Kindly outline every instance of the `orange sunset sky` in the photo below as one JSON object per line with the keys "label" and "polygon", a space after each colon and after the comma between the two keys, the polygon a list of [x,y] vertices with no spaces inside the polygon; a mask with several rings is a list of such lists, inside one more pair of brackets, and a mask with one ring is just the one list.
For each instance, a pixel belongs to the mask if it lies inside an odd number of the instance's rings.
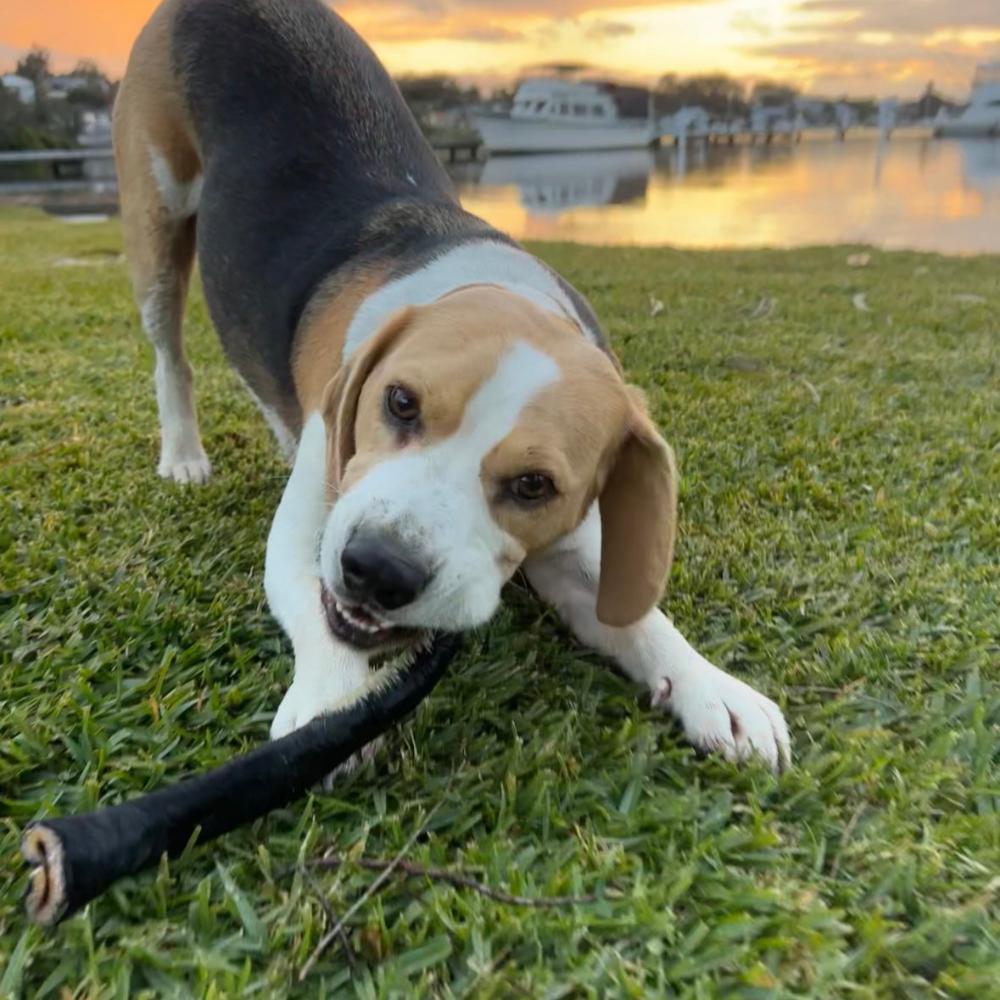
{"label": "orange sunset sky", "polygon": [[[717,70],[752,79],[765,77],[791,80],[813,93],[912,96],[930,80],[957,97],[965,95],[975,63],[1000,56],[1000,0],[649,0],[412,0],[347,0],[333,5],[364,35],[394,73],[446,71],[483,84],[509,83],[525,65],[550,60],[582,60],[628,76],[652,79],[665,72],[689,73]],[[157,0],[0,0],[0,68],[7,70],[32,43],[50,49],[57,69],[69,68],[80,57],[94,58],[112,77],[122,73],[130,44]]]}

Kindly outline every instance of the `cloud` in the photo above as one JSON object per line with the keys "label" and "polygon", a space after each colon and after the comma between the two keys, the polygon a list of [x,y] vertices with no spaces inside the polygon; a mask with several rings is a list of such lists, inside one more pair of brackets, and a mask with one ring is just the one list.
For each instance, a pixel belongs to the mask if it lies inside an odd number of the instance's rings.
{"label": "cloud", "polygon": [[621,21],[597,20],[588,24],[585,35],[590,40],[600,40],[630,36],[636,33],[636,28],[631,24]]}
{"label": "cloud", "polygon": [[825,26],[824,31],[843,35],[864,32],[889,32],[895,35],[922,36],[942,31],[979,29],[1000,31],[1000,2],[996,0],[802,0],[795,9],[800,13],[838,16],[840,20]]}
{"label": "cloud", "polygon": [[885,94],[897,91],[910,94],[931,80],[960,97],[966,92],[975,64],[991,57],[1000,46],[1000,0],[801,0],[792,9],[793,22],[780,40],[748,45],[744,51],[776,63],[780,71],[805,83],[815,91]]}
{"label": "cloud", "polygon": [[456,36],[464,40],[497,43],[503,43],[519,41],[525,37],[523,32],[510,29],[496,24],[466,29],[463,34]]}
{"label": "cloud", "polygon": [[[612,12],[619,9],[658,8],[710,3],[714,0],[548,0],[542,5],[536,0],[348,0],[335,6],[371,42],[396,41],[461,40],[503,42],[523,39],[528,33],[547,26],[568,24],[588,15]],[[635,33],[635,29],[624,21],[603,17],[589,22],[587,36],[591,41],[625,37]]]}
{"label": "cloud", "polygon": [[469,22],[448,18],[436,20],[432,27],[415,24],[411,18],[398,16],[379,20],[370,26],[365,22],[352,21],[368,40],[380,42],[403,43],[443,39],[491,44],[504,44],[524,40],[524,32],[495,23]]}
{"label": "cloud", "polygon": [[[450,14],[467,14],[480,18],[484,16],[494,18],[505,13],[518,14],[527,14],[540,19],[554,19],[574,17],[593,12],[622,8],[688,6],[702,2],[711,4],[712,0],[546,0],[541,4],[536,0],[369,0],[356,8],[372,10],[387,7],[405,8],[417,13]],[[354,5],[337,3],[337,10]]]}
{"label": "cloud", "polygon": [[774,34],[774,29],[772,24],[758,12],[743,10],[735,13],[730,20],[730,24],[733,29],[747,35],[755,35],[761,37],[767,37]]}

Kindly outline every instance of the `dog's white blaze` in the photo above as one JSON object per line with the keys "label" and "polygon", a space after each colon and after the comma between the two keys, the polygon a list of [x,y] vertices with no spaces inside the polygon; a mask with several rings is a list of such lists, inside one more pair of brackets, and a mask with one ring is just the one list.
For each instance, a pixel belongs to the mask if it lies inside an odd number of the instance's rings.
{"label": "dog's white blaze", "polygon": [[483,457],[513,430],[523,409],[537,393],[560,377],[558,365],[550,356],[522,341],[516,344],[502,357],[494,374],[483,383],[468,403],[459,429],[450,441],[436,446],[446,454],[463,455],[476,459],[476,478]]}
{"label": "dog's white blaze", "polygon": [[447,439],[425,449],[399,455],[378,464],[336,502],[325,528],[321,550],[321,571],[334,591],[340,589],[340,553],[355,530],[391,533],[436,569],[429,588],[412,604],[387,617],[398,624],[449,629],[469,628],[488,620],[499,602],[500,589],[515,569],[502,558],[514,542],[493,519],[480,477],[483,458],[513,430],[525,406],[543,389],[561,376],[553,358],[521,341],[504,354],[492,376],[483,383],[468,402],[458,431]]}
{"label": "dog's white blaze", "polygon": [[196,214],[200,200],[203,182],[203,177],[200,173],[189,183],[179,182],[175,176],[168,161],[153,145],[149,146],[151,168],[160,196],[162,204],[171,218],[177,220],[188,218]]}
{"label": "dog's white blaze", "polygon": [[573,303],[551,271],[537,259],[519,248],[489,240],[465,243],[450,250],[413,273],[387,283],[367,298],[357,310],[348,328],[342,355],[345,361],[396,312],[406,306],[427,305],[456,290],[467,286],[487,284],[502,287],[526,299],[546,311],[568,319],[580,327],[588,337],[594,335],[581,319]]}

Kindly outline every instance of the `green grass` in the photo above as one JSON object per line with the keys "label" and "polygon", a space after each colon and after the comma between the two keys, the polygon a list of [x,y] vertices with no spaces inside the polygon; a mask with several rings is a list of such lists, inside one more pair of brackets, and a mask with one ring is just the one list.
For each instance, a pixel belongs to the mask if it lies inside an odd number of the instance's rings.
{"label": "green grass", "polygon": [[[873,253],[869,267],[848,267],[849,248],[709,253],[546,246],[538,250],[592,298],[633,378],[643,386],[682,464],[682,533],[667,605],[681,628],[704,653],[780,701],[792,728],[797,765],[780,778],[693,755],[671,722],[651,712],[631,685],[571,643],[551,617],[518,587],[495,622],[472,638],[457,670],[368,766],[324,793],[115,889],[50,935],[25,925],[18,832],[32,818],[114,802],[221,762],[260,743],[291,674],[289,648],[262,603],[263,543],[285,474],[264,425],[224,364],[199,297],[190,311],[189,334],[206,446],[219,474],[205,489],[184,489],[159,481],[150,349],[138,334],[114,223],[71,227],[26,211],[0,214],[0,991],[33,997],[242,996],[1000,997],[1000,824],[997,737],[1000,720],[1000,515],[1000,260]],[[357,866],[305,876],[306,862],[329,849],[378,857],[394,856],[437,806],[426,833],[408,853],[412,861],[460,869],[496,887],[527,895],[604,893],[602,903],[565,909],[517,909],[441,883],[390,880],[352,919],[350,935],[360,965],[352,978],[341,949],[329,952],[303,985],[296,976],[328,923],[316,886],[342,914],[376,877]],[[651,317],[651,294],[666,306]]]}

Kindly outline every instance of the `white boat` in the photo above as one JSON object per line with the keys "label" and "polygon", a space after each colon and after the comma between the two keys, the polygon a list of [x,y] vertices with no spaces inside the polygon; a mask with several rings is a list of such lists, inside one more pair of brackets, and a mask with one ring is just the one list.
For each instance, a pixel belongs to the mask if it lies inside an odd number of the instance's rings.
{"label": "white boat", "polygon": [[547,77],[525,79],[517,89],[509,113],[477,113],[473,119],[489,152],[493,154],[537,153],[640,148],[653,144],[657,137],[650,92],[646,88],[622,86],[604,81],[581,81]]}
{"label": "white boat", "polygon": [[942,137],[987,137],[1000,138],[1000,61],[979,66],[974,77],[972,92],[969,105],[956,117],[942,120],[936,123],[935,135]]}

